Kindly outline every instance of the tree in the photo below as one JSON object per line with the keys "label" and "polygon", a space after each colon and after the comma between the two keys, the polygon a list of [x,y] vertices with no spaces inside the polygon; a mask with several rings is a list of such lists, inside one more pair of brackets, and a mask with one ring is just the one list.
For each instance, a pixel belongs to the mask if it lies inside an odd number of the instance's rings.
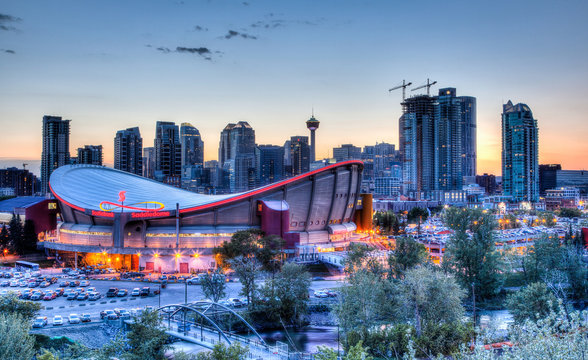
{"label": "tree", "polygon": [[549,227],[554,227],[556,224],[556,219],[553,213],[547,211],[543,211],[538,214],[537,223],[536,221],[535,225],[541,225]]}
{"label": "tree", "polygon": [[256,255],[258,248],[258,241],[264,233],[256,229],[251,229],[249,230],[243,230],[235,232],[232,236],[230,241],[222,242],[221,246],[213,248],[213,253],[215,254],[217,261],[221,266],[225,267],[229,266],[228,262],[232,259],[239,257],[253,257]]}
{"label": "tree", "polygon": [[9,227],[10,231],[9,232],[10,246],[19,254],[23,254],[25,250],[23,246],[22,239],[23,234],[22,223],[19,216],[13,213],[12,217],[9,223]]}
{"label": "tree", "polygon": [[256,296],[257,288],[255,281],[261,270],[261,266],[255,258],[239,256],[229,261],[230,266],[238,277],[242,285],[241,294],[247,298],[249,308],[251,308]]}
{"label": "tree", "polygon": [[346,273],[351,276],[361,269],[369,270],[371,272],[383,276],[384,270],[375,253],[374,252],[375,248],[363,243],[355,243],[351,242],[349,246],[346,259],[344,264]]}
{"label": "tree", "polygon": [[418,230],[420,233],[420,227],[422,222],[427,220],[429,213],[427,209],[426,208],[418,207],[414,207],[408,212],[407,217],[408,222],[416,222],[418,225]]}
{"label": "tree", "polygon": [[10,240],[10,236],[5,224],[4,225],[3,223],[2,228],[0,231],[0,251],[9,247]]}
{"label": "tree", "polygon": [[222,298],[226,296],[226,281],[225,276],[222,272],[222,268],[218,268],[217,271],[208,274],[201,279],[201,284],[202,290],[206,298],[211,300],[216,303]]}
{"label": "tree", "polygon": [[[373,357],[369,353],[369,348],[363,346],[363,342],[361,340],[353,346],[351,346],[347,352],[342,358],[342,360],[373,360]],[[317,346],[317,353],[314,357],[315,360],[334,360],[338,359],[338,355],[336,351],[328,347],[322,346]]]}
{"label": "tree", "polygon": [[25,251],[35,251],[37,243],[37,233],[36,235],[34,224],[32,220],[26,219],[24,223],[22,238],[22,246]]}
{"label": "tree", "polygon": [[411,237],[405,236],[396,238],[394,251],[389,254],[388,261],[391,273],[395,277],[401,279],[406,271],[411,268],[424,263],[427,261],[428,254],[425,246],[422,244],[416,241]]}
{"label": "tree", "polygon": [[502,258],[495,248],[495,239],[493,231],[496,227],[496,222],[493,215],[476,209],[475,210],[454,208],[450,208],[445,211],[444,218],[445,225],[455,231],[447,243],[442,265],[445,271],[454,273],[461,286],[470,292],[473,284],[477,298],[489,298],[495,296],[501,288],[503,280],[502,268],[503,264]]}
{"label": "tree", "polygon": [[568,218],[578,218],[582,217],[582,211],[576,208],[561,208],[558,212],[558,216]]}
{"label": "tree", "polygon": [[2,296],[0,298],[0,314],[6,314],[17,315],[21,317],[24,321],[29,322],[33,320],[37,315],[41,308],[40,304],[36,302],[21,300],[14,294]]}
{"label": "tree", "polygon": [[0,312],[0,359],[7,360],[31,360],[35,354],[34,345],[34,338],[29,333],[30,327],[31,325],[29,320],[17,314]]}
{"label": "tree", "polygon": [[275,235],[268,235],[270,236],[265,236],[258,239],[258,246],[256,250],[255,257],[260,263],[263,270],[275,274],[282,266],[282,251],[284,243],[280,237]]}
{"label": "tree", "polygon": [[508,296],[506,304],[515,321],[522,324],[527,320],[537,321],[549,314],[551,307],[557,303],[557,299],[555,297],[545,284],[538,282],[529,285],[517,292]]}
{"label": "tree", "polygon": [[400,222],[397,216],[391,211],[379,211],[374,214],[373,220],[374,218],[374,225],[377,226],[381,234],[391,234],[389,233],[398,234],[400,226]]}
{"label": "tree", "polygon": [[309,299],[308,294],[311,282],[310,274],[306,270],[304,266],[293,263],[287,263],[282,268],[281,272],[273,279],[267,281],[262,291],[271,307],[267,312],[272,315],[277,315],[278,319],[287,324],[293,324],[299,327],[303,322],[303,317],[308,313],[308,305]]}
{"label": "tree", "polygon": [[464,313],[464,309],[461,302],[465,294],[453,277],[447,275],[439,271],[423,266],[407,270],[402,286],[409,314],[412,313],[417,334],[420,338],[422,334],[422,329],[430,325],[449,324],[460,323]]}
{"label": "tree", "polygon": [[239,342],[235,342],[228,347],[222,342],[215,345],[212,351],[198,353],[196,357],[197,360],[246,360],[248,352],[248,348],[243,346]]}
{"label": "tree", "polygon": [[130,360],[136,360],[155,359],[153,360],[165,359],[165,352],[169,347],[166,343],[168,336],[165,331],[160,325],[160,319],[157,311],[145,311],[129,325],[130,329],[126,334],[129,350],[125,356]]}

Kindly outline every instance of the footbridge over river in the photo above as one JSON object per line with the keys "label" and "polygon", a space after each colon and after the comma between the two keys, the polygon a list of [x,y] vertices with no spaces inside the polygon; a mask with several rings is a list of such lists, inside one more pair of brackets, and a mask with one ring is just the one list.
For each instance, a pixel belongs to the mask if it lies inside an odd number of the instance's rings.
{"label": "footbridge over river", "polygon": [[184,341],[196,344],[211,350],[217,343],[224,343],[228,346],[237,342],[248,349],[248,359],[257,359],[287,360],[289,356],[288,345],[284,343],[279,343],[274,346],[269,346],[251,325],[245,319],[232,309],[222,304],[205,301],[200,301],[184,304],[166,305],[157,310],[168,335],[178,338]]}

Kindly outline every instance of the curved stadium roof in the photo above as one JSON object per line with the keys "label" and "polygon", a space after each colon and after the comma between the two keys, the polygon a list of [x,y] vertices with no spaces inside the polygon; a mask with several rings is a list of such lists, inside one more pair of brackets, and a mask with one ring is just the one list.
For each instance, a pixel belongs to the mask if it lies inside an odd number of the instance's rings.
{"label": "curved stadium roof", "polygon": [[[292,182],[300,180],[321,172],[327,171],[333,168],[354,164],[363,165],[361,161],[352,160],[334,164],[279,182],[257,189],[242,193],[222,195],[203,195],[184,190],[133,174],[101,166],[91,165],[68,165],[60,167],[51,174],[49,186],[55,197],[69,206],[80,211],[91,210],[102,211],[101,204],[105,207],[119,206],[119,192],[124,191],[125,201],[124,199],[125,212],[134,212],[150,210],[175,210],[177,202],[181,212],[196,211],[237,201],[251,196],[270,191]],[[146,209],[132,209],[127,206],[143,208]],[[163,204],[163,208],[160,207],[157,203]]]}

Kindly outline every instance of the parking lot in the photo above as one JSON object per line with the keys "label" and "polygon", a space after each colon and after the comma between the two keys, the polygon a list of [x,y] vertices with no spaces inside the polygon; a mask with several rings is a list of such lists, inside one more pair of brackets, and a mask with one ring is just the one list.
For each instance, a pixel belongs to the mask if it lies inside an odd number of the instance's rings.
{"label": "parking lot", "polygon": [[[93,287],[101,296],[98,300],[92,301],[88,299],[84,300],[68,300],[63,296],[59,296],[51,300],[37,300],[43,307],[39,315],[48,317],[48,326],[52,327],[52,320],[55,315],[62,315],[64,322],[64,326],[67,326],[67,317],[71,314],[89,314],[92,322],[100,321],[100,312],[106,310],[121,309],[130,310],[138,308],[144,309],[147,305],[154,308],[166,305],[197,301],[205,298],[200,285],[187,285],[183,283],[169,283],[157,296],[153,293],[160,289],[160,283],[143,281],[90,279],[88,286],[84,287],[79,286],[63,288],[67,290],[72,289],[88,289]],[[60,289],[59,285],[60,281],[72,281],[63,274],[42,270],[41,277],[58,276],[57,282],[42,288],[36,287],[32,290],[56,291]],[[312,282],[309,294],[313,299],[316,290],[321,294],[320,289],[339,287],[340,282],[332,280],[321,280]],[[228,282],[226,289],[226,298],[240,298],[241,283],[237,282]],[[127,290],[127,295],[120,297],[106,297],[108,290],[113,287]],[[150,287],[150,296],[131,296],[133,289],[137,288],[141,289],[145,287]],[[26,287],[9,287],[0,287],[0,291],[18,291],[23,292],[30,289]]]}

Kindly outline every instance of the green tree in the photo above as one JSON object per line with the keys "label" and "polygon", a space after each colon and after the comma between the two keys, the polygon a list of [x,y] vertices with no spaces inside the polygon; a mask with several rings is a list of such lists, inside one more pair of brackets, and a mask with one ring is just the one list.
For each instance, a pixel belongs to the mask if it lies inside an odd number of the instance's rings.
{"label": "green tree", "polygon": [[547,211],[543,211],[538,214],[536,225],[542,225],[550,228],[555,226],[557,221],[553,213]]}
{"label": "green tree", "polygon": [[384,270],[377,256],[374,252],[375,248],[363,243],[355,243],[351,242],[349,246],[346,259],[344,264],[346,273],[351,276],[361,269],[369,270],[371,272],[383,276]]}
{"label": "green tree", "polygon": [[429,211],[425,208],[419,207],[414,207],[409,211],[407,215],[407,219],[409,223],[416,223],[418,226],[418,230],[420,234],[420,227],[422,223],[422,222],[426,221],[429,215]]}
{"label": "green tree", "polygon": [[374,225],[377,227],[381,234],[398,234],[400,226],[400,222],[398,218],[393,211],[379,211],[374,214],[373,221],[374,219]]}
{"label": "green tree", "polygon": [[553,294],[544,283],[537,282],[529,285],[517,292],[508,296],[506,304],[515,321],[522,324],[527,320],[537,321],[549,314],[551,307],[557,303],[557,300]]}
{"label": "green tree", "polygon": [[576,208],[561,208],[558,212],[558,216],[568,218],[581,218],[582,216],[582,211]]}
{"label": "green tree", "polygon": [[208,274],[201,279],[201,284],[202,290],[206,298],[211,300],[217,302],[222,298],[226,296],[226,280],[225,276],[222,271],[222,267],[213,272]]}
{"label": "green tree", "polygon": [[31,252],[36,251],[37,240],[38,240],[33,221],[27,218],[24,223],[22,239],[22,247],[27,251]]}
{"label": "green tree", "polygon": [[306,270],[304,266],[293,263],[287,263],[282,268],[275,278],[267,281],[262,291],[268,301],[270,308],[266,309],[268,313],[277,317],[286,324],[292,324],[298,326],[302,325],[304,317],[308,311],[308,305],[309,299],[308,294],[311,282],[310,274]]}
{"label": "green tree", "polygon": [[198,353],[196,357],[197,360],[246,360],[248,352],[248,348],[241,345],[239,342],[235,342],[228,347],[222,342],[215,345],[212,351]]}
{"label": "green tree", "polygon": [[6,314],[17,315],[21,317],[24,321],[29,322],[33,320],[37,315],[41,308],[41,304],[34,302],[30,301],[20,300],[14,293],[9,295],[1,296],[0,299],[0,314]]}
{"label": "green tree", "polygon": [[2,228],[0,231],[0,251],[2,251],[9,248],[10,240],[10,236],[5,224],[4,225],[3,223]]}
{"label": "green tree", "polygon": [[445,211],[444,218],[445,225],[455,231],[447,243],[442,265],[446,271],[454,273],[461,286],[465,289],[471,290],[473,284],[477,298],[489,298],[495,296],[499,291],[503,282],[503,276],[502,271],[503,263],[500,253],[496,252],[494,230],[497,226],[493,215],[476,209],[475,210],[454,208],[450,208]]}
{"label": "green tree", "polygon": [[129,325],[130,329],[126,334],[127,340],[127,345],[129,350],[125,357],[130,360],[136,360],[155,359],[153,360],[165,359],[165,352],[169,347],[166,343],[168,336],[163,328],[160,324],[160,319],[157,311],[145,311]]}
{"label": "green tree", "polygon": [[230,260],[229,263],[242,285],[241,294],[247,298],[249,308],[251,309],[255,300],[257,291],[257,286],[255,282],[261,270],[261,266],[255,258],[250,257],[239,256]]}
{"label": "green tree", "polygon": [[411,269],[406,272],[402,286],[409,314],[413,316],[415,326],[418,338],[422,335],[423,328],[431,325],[460,323],[464,313],[464,309],[461,302],[466,294],[460,287],[454,278],[434,269],[424,266]]}
{"label": "green tree", "polygon": [[428,254],[425,246],[422,244],[414,240],[414,238],[406,236],[396,237],[394,251],[389,254],[388,261],[391,273],[395,277],[401,279],[406,271],[411,268],[424,263],[427,261]]}
{"label": "green tree", "polygon": [[213,249],[213,253],[215,254],[217,261],[221,266],[225,267],[229,266],[229,261],[238,257],[243,257],[247,258],[255,256],[258,250],[258,240],[263,236],[263,232],[256,229],[252,229],[248,230],[243,230],[235,232],[232,236],[230,241],[223,242],[220,246]]}
{"label": "green tree", "polygon": [[260,262],[263,270],[274,274],[279,271],[282,265],[283,252],[282,252],[284,244],[283,239],[275,235],[270,235],[268,236],[264,236],[258,239],[258,246],[255,255],[256,259]]}
{"label": "green tree", "polygon": [[12,217],[9,223],[9,231],[10,247],[14,249],[18,254],[23,254],[25,250],[24,246],[22,241],[23,233],[22,223],[19,216],[13,213]]}
{"label": "green tree", "polygon": [[31,360],[35,354],[34,345],[34,338],[29,333],[31,324],[29,320],[17,314],[0,312],[0,359],[7,360]]}

